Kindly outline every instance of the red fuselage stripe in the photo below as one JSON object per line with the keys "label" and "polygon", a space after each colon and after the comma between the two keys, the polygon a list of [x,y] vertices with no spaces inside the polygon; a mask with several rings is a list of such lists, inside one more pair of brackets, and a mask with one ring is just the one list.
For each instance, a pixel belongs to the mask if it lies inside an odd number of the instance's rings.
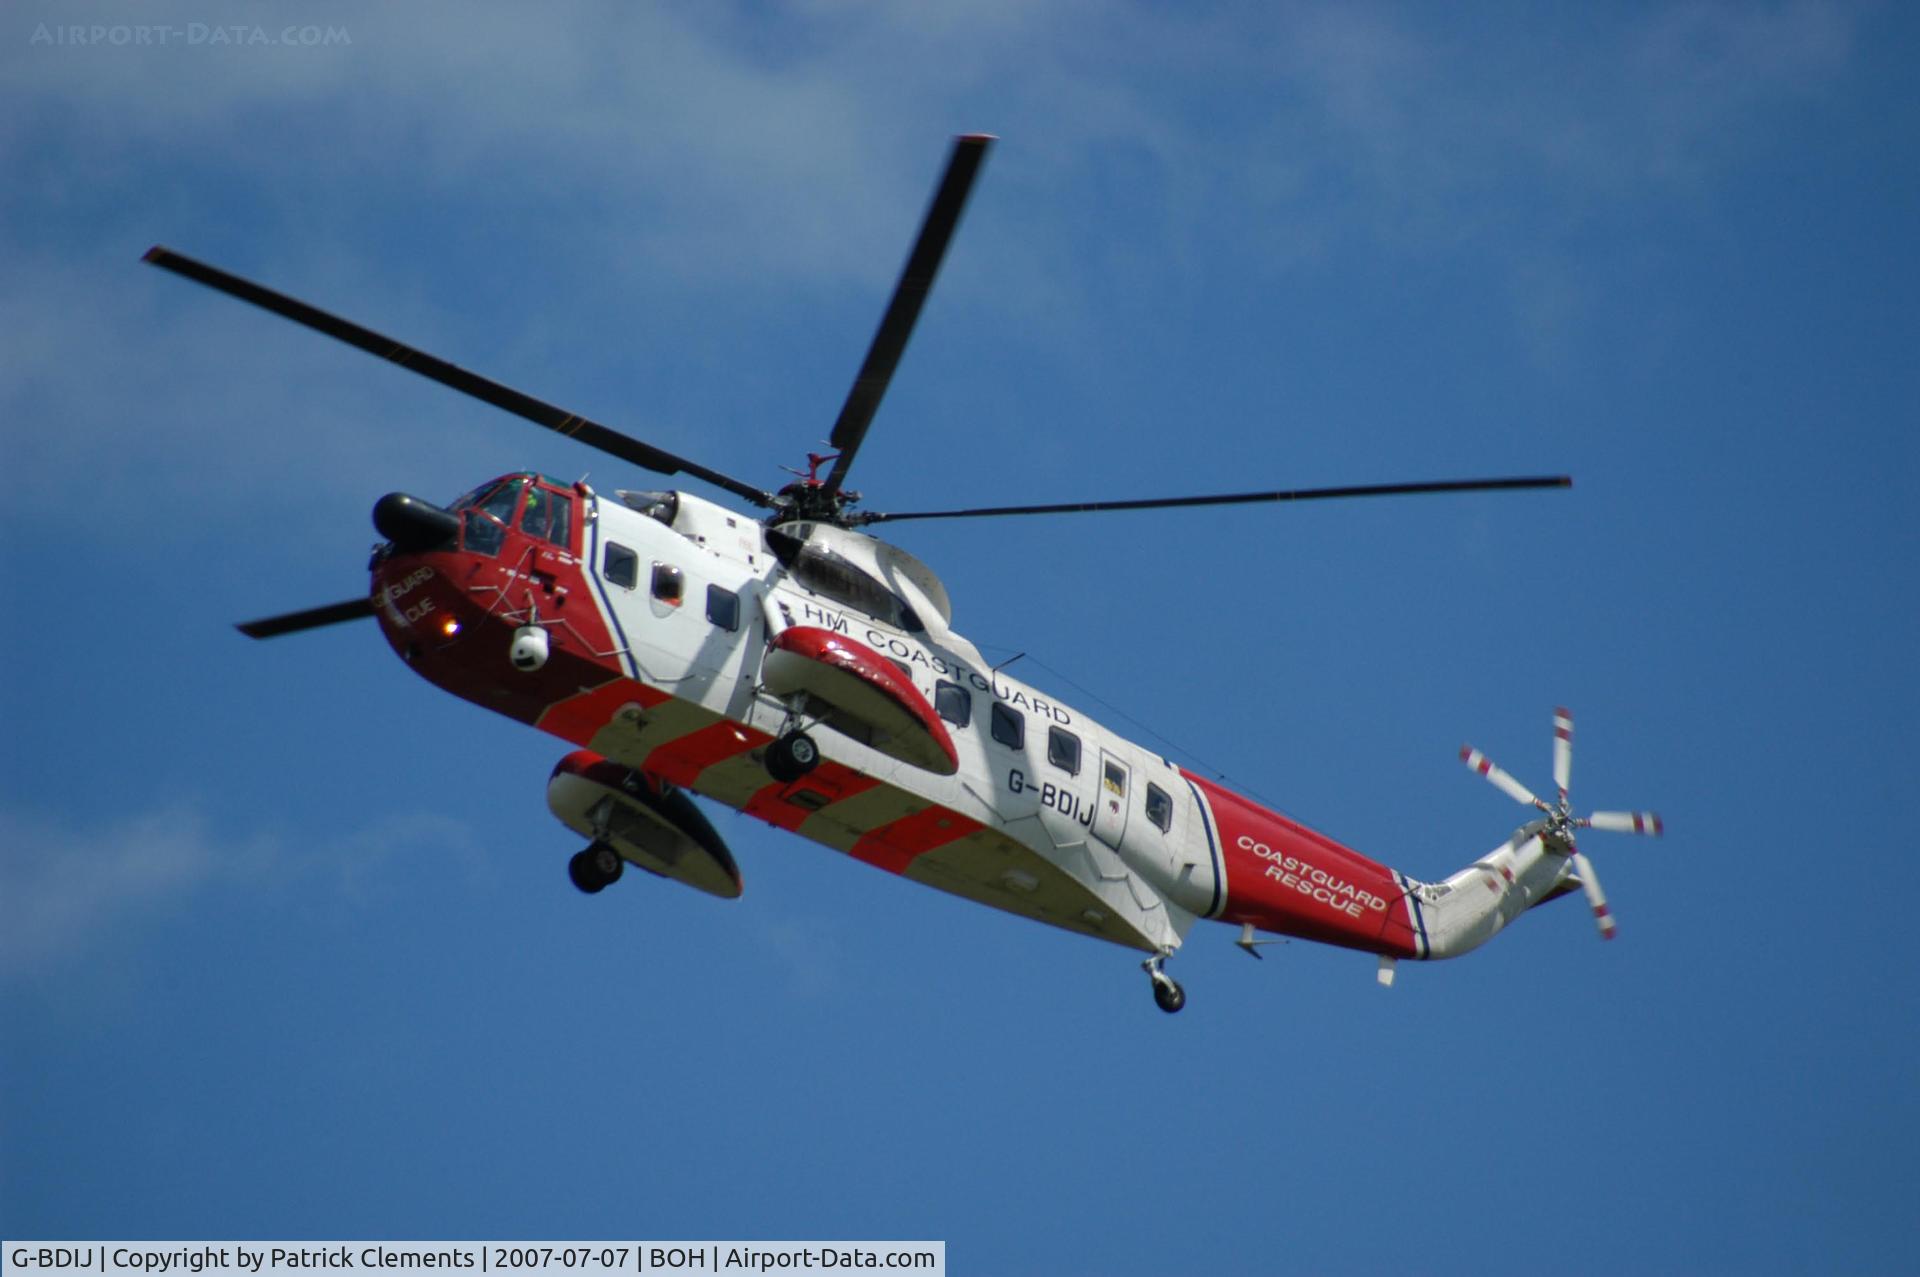
{"label": "red fuselage stripe", "polygon": [[769,740],[764,734],[723,719],[655,748],[644,761],[643,770],[678,785],[692,787],[700,774],[709,767],[748,752]]}
{"label": "red fuselage stripe", "polygon": [[582,747],[589,744],[594,736],[612,720],[619,709],[630,702],[648,710],[670,699],[667,694],[628,679],[617,679],[602,686],[555,703],[542,715],[537,727]]}
{"label": "red fuselage stripe", "polygon": [[[796,831],[808,818],[831,805],[871,789],[879,784],[878,780],[834,762],[823,762],[817,769],[792,784],[772,783],[757,791],[742,809],[744,813],[787,831]],[[803,805],[790,801],[790,796],[809,791],[826,799],[825,804]]]}
{"label": "red fuselage stripe", "polygon": [[936,805],[896,820],[863,836],[851,850],[852,857],[894,873],[903,873],[918,856],[969,835],[981,828],[981,823]]}

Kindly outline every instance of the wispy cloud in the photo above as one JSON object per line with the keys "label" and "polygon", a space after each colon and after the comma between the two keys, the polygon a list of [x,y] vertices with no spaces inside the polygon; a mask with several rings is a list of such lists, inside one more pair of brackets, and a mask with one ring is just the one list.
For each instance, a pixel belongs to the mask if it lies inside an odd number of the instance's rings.
{"label": "wispy cloud", "polygon": [[0,804],[0,979],[24,978],[133,932],[141,920],[189,909],[202,892],[221,888],[321,890],[351,905],[385,897],[395,862],[403,856],[430,853],[439,859],[479,845],[469,829],[452,819],[424,813],[405,813],[317,839],[292,839],[276,833],[238,833],[216,829],[194,805],[180,804],[132,815],[82,822]]}
{"label": "wispy cloud", "polygon": [[210,881],[246,871],[249,866],[278,855],[278,848],[265,844],[221,846],[210,839],[203,820],[192,811],[178,808],[107,822],[88,828],[0,808],[0,975],[14,976],[79,950],[95,938],[111,932],[140,911],[171,908]]}
{"label": "wispy cloud", "polygon": [[[1416,261],[1461,243],[1500,246],[1516,329],[1546,325],[1542,349],[1575,344],[1594,266],[1579,235],[1718,175],[1767,133],[1768,118],[1842,78],[1864,18],[1850,5],[1685,3],[1575,18],[1492,12],[1442,29],[1420,9],[1316,3],[1197,13],[1087,5],[898,6],[817,2],[775,18],[719,7],[333,4],[307,17],[346,30],[351,42],[323,48],[43,48],[28,37],[55,4],[10,11],[0,30],[0,163],[19,178],[0,193],[0,248],[12,265],[1,296],[0,409],[12,461],[91,477],[109,497],[215,458],[256,478],[228,498],[268,505],[294,480],[367,497],[368,458],[395,483],[444,453],[459,431],[420,411],[397,432],[388,395],[399,373],[340,376],[342,353],[263,329],[263,318],[139,277],[135,254],[185,227],[193,240],[176,245],[301,293],[324,281],[318,302],[504,378],[579,354],[578,330],[560,319],[574,291],[735,314],[852,284],[882,296],[936,167],[941,137],[959,128],[1004,131],[1021,155],[995,161],[992,182],[1003,233],[962,242],[970,265],[942,282],[942,295],[984,296],[1049,361],[1099,357],[1098,318],[1122,294],[1159,309],[1189,286],[1187,268],[1223,240],[1256,279],[1346,250]],[[100,21],[258,23],[255,5],[106,5]],[[588,398],[568,405],[684,451],[699,449],[699,428]],[[572,381],[526,388],[567,398]]]}

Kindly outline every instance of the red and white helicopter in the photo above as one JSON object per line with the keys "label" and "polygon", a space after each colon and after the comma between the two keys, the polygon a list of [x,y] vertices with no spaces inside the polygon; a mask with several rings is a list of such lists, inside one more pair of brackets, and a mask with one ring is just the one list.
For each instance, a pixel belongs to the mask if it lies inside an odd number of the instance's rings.
{"label": "red and white helicopter", "polygon": [[959,137],[919,234],[829,441],[801,479],[771,492],[672,454],[226,272],[156,246],[144,260],[295,321],[660,475],[686,474],[766,512],[750,516],[686,491],[598,491],[527,472],[489,480],[445,507],[397,492],[378,500],[369,596],[239,626],[257,639],[373,616],[399,657],[440,688],[569,742],[547,785],[552,813],[589,844],[568,863],[574,885],[595,894],[633,865],[721,898],[741,894],[740,869],[689,791],[930,887],[1143,952],[1157,1005],[1177,1012],[1186,995],[1162,967],[1200,918],[1239,926],[1239,944],[1257,958],[1260,932],[1378,954],[1380,983],[1391,984],[1396,960],[1450,958],[1474,949],[1531,906],[1583,887],[1605,938],[1614,927],[1592,866],[1574,844],[1579,828],[1661,833],[1652,813],[1600,812],[1577,818],[1569,801],[1572,718],[1556,711],[1553,801],[1542,799],[1473,749],[1461,751],[1468,765],[1538,814],[1492,851],[1440,883],[1414,880],[1184,768],[990,664],[951,624],[953,609],[939,578],[916,558],[862,530],[887,521],[1104,511],[1569,485],[1564,475],[891,513],[860,509],[845,482],[918,316],[992,138]]}

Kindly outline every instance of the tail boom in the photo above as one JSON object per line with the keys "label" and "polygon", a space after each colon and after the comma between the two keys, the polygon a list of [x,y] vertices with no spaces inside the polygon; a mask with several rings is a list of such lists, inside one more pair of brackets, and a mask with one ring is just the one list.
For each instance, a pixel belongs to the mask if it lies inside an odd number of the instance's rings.
{"label": "tail boom", "polygon": [[1192,773],[1185,773],[1205,799],[1218,831],[1225,885],[1216,920],[1398,959],[1438,959],[1458,956],[1478,947],[1528,908],[1570,890],[1567,855],[1548,847],[1531,828],[1439,883],[1422,882],[1390,868],[1322,834]]}
{"label": "tail boom", "polygon": [[1429,951],[1422,956],[1434,959],[1457,957],[1480,946],[1526,910],[1579,887],[1570,877],[1567,853],[1550,848],[1537,833],[1526,830],[1439,883],[1412,883],[1410,896],[1424,921]]}
{"label": "tail boom", "polygon": [[1411,880],[1340,843],[1188,771],[1185,776],[1205,798],[1218,831],[1225,888],[1215,919],[1264,931],[1394,957],[1428,957],[1419,909],[1410,893]]}

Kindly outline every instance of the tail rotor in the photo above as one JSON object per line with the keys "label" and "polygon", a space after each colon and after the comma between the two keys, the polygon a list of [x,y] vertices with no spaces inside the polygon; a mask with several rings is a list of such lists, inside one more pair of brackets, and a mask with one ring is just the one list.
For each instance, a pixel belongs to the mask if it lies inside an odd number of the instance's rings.
{"label": "tail rotor", "polygon": [[1602,940],[1611,940],[1618,930],[1591,860],[1574,844],[1574,830],[1588,828],[1605,831],[1657,836],[1665,832],[1660,816],[1651,812],[1600,811],[1576,818],[1569,797],[1572,764],[1573,720],[1569,709],[1557,708],[1554,721],[1553,773],[1558,800],[1550,805],[1476,749],[1463,745],[1459,756],[1466,765],[1516,801],[1541,811],[1544,817],[1530,822],[1515,834],[1512,845],[1518,845],[1538,836],[1547,852],[1567,857],[1592,909]]}
{"label": "tail rotor", "polygon": [[1532,806],[1542,811],[1551,811],[1550,807],[1515,778],[1479,751],[1468,746],[1462,746],[1460,757],[1469,767],[1520,803]]}
{"label": "tail rotor", "polygon": [[1553,754],[1553,771],[1559,799],[1562,804],[1567,803],[1570,783],[1573,729],[1572,717],[1569,710],[1562,707],[1555,710],[1555,736]]}
{"label": "tail rotor", "polygon": [[1590,860],[1575,847],[1571,851],[1572,866],[1582,885],[1584,892],[1592,910],[1600,936],[1604,941],[1613,939],[1617,931],[1617,925],[1612,917],[1606,898]]}

